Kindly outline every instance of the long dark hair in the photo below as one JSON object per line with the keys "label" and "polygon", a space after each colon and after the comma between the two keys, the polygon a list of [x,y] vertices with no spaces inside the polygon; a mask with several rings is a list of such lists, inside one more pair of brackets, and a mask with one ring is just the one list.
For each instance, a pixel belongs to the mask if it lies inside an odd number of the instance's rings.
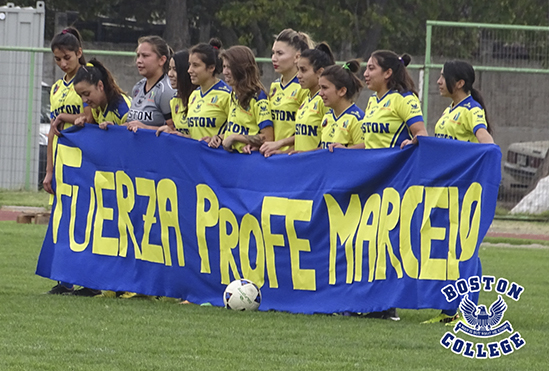
{"label": "long dark hair", "polygon": [[322,72],[321,77],[324,77],[330,81],[336,88],[338,90],[344,87],[348,90],[347,91],[344,97],[352,102],[363,87],[363,83],[356,74],[360,68],[360,61],[355,59],[347,62],[342,66],[334,65],[328,67]]}
{"label": "long dark hair", "polygon": [[443,75],[446,83],[446,87],[449,93],[452,94],[458,81],[463,80],[465,85],[462,88],[465,93],[471,94],[472,98],[479,103],[485,112],[485,117],[487,125],[487,131],[492,135],[492,129],[489,123],[487,111],[483,98],[480,92],[473,87],[473,83],[475,82],[475,72],[473,66],[467,62],[458,60],[452,60],[444,63],[443,70]]}
{"label": "long dark hair", "polygon": [[206,66],[207,68],[213,65],[215,68],[212,75],[215,75],[221,73],[223,68],[221,59],[219,57],[219,52],[222,47],[222,44],[220,40],[216,38],[211,38],[208,44],[204,43],[201,43],[191,48],[190,54],[199,54],[199,57]]}
{"label": "long dark hair", "polygon": [[335,60],[331,49],[327,43],[321,42],[313,49],[308,49],[304,50],[301,54],[301,58],[306,58],[309,62],[313,68],[313,72],[317,72],[320,68],[324,68],[335,64]]}
{"label": "long dark hair", "polygon": [[181,99],[184,106],[184,111],[186,115],[188,108],[188,101],[191,94],[197,87],[196,85],[192,84],[190,77],[188,73],[189,63],[189,53],[186,49],[175,53],[172,57],[174,61],[176,69],[177,77],[177,97]]}
{"label": "long dark hair", "polygon": [[261,91],[266,92],[265,88],[261,82],[259,68],[255,60],[253,52],[246,46],[237,45],[225,50],[221,54],[221,58],[226,60],[228,62],[235,84],[233,92],[237,95],[241,108],[248,109],[250,102],[253,97],[258,95]]}
{"label": "long dark hair", "polygon": [[[82,40],[81,36],[79,32],[76,28],[72,27],[68,27],[63,29],[59,34],[55,35],[51,42],[51,48],[52,52],[56,49],[63,50],[72,51],[76,53],[82,49]],[[80,65],[86,65],[86,60],[82,51],[82,54],[78,61],[79,61]]]}
{"label": "long dark hair", "polygon": [[396,90],[401,93],[412,91],[416,96],[418,95],[413,81],[406,68],[411,61],[411,56],[405,53],[399,57],[394,51],[384,50],[379,50],[372,53],[371,57],[375,59],[383,71],[392,70],[392,74],[387,83],[387,88],[390,90]]}
{"label": "long dark hair", "polygon": [[100,80],[103,84],[108,106],[115,105],[121,100],[124,93],[118,85],[109,70],[100,62],[96,59],[92,58],[89,63],[93,66],[86,65],[79,68],[74,78],[73,83],[75,85],[83,81],[95,86],[96,86]]}

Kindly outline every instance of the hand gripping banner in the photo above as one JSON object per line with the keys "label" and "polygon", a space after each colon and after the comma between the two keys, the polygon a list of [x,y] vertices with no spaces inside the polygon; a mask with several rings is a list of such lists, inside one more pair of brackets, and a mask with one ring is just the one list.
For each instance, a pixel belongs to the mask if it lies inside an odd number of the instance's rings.
{"label": "hand gripping banner", "polygon": [[496,145],[473,144],[438,138],[420,137],[418,145],[399,149],[318,151],[293,155],[277,155],[266,159],[258,153],[246,155],[208,148],[205,143],[163,133],[158,138],[153,131],[139,130],[134,134],[123,127],[111,127],[106,132],[93,125],[87,125],[82,129],[74,127],[64,132],[57,147],[54,185],[56,194],[49,226],[38,262],[37,275],[96,289],[137,292],[142,294],[183,298],[196,303],[208,302],[223,306],[222,294],[226,285],[236,278],[248,278],[261,287],[263,299],[260,310],[278,310],[303,313],[364,312],[384,310],[390,307],[456,309],[459,301],[448,303],[440,292],[441,288],[459,279],[477,275],[480,270],[478,248],[493,219],[500,180],[501,151]]}

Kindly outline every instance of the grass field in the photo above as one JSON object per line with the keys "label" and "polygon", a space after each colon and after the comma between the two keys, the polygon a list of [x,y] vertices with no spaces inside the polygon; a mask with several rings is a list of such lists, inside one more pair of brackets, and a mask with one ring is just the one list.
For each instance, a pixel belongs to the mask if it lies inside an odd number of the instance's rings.
{"label": "grass field", "polygon": [[[547,370],[549,349],[549,279],[548,274],[549,248],[481,248],[484,274],[507,278],[525,287],[520,301],[506,300],[508,307],[505,316],[526,341],[526,345],[512,354],[498,359],[472,360],[453,354],[438,343],[448,329],[441,325],[422,325],[418,324],[438,313],[434,310],[400,310],[401,322],[319,315],[308,316],[277,312],[233,312],[222,308],[179,305],[169,301],[153,301],[145,299],[109,299],[43,295],[54,283],[33,274],[46,227],[37,225],[21,225],[14,222],[0,222],[0,370],[299,370]],[[489,306],[497,297],[495,293],[481,293],[480,302]],[[462,338],[475,342],[482,341],[460,334]]]}

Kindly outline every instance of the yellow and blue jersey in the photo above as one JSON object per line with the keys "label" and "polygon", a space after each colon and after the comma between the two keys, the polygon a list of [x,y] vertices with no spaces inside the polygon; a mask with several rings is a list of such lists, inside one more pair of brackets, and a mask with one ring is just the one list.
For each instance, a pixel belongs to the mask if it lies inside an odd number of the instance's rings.
{"label": "yellow and blue jersey", "polygon": [[[73,79],[67,82],[63,77],[53,85],[50,91],[50,118],[55,119],[59,114],[63,113],[80,115],[84,113],[84,107],[88,105],[83,104],[81,97],[75,91],[73,83]],[[66,122],[64,127],[64,129],[73,125]]]}
{"label": "yellow and blue jersey", "polygon": [[126,94],[122,94],[120,100],[114,104],[111,104],[106,107],[105,111],[102,111],[100,107],[93,109],[92,110],[93,117],[96,123],[99,124],[103,122],[111,122],[116,125],[121,125],[125,123],[127,119],[131,104],[131,100]]}
{"label": "yellow and blue jersey", "polygon": [[324,117],[321,124],[322,129],[320,147],[326,149],[331,143],[339,143],[348,146],[355,145],[364,142],[363,134],[361,130],[360,123],[364,117],[364,112],[354,104],[352,104],[337,118],[331,109]]}
{"label": "yellow and blue jersey", "polygon": [[186,135],[190,135],[190,132],[187,120],[187,115],[185,112],[185,107],[183,103],[181,98],[173,97],[170,102],[171,111],[172,115],[172,119],[174,123],[175,128],[180,132]]}
{"label": "yellow and blue jersey", "polygon": [[325,106],[323,101],[318,92],[313,96],[308,95],[308,96],[297,111],[295,129],[295,136],[294,149],[300,151],[306,151],[315,149],[319,147],[321,136],[322,127],[321,124],[324,117],[329,110],[329,108]]}
{"label": "yellow and blue jersey", "polygon": [[[296,75],[292,80],[285,85],[283,85],[280,78],[275,81],[271,84],[269,97],[270,99],[272,120],[274,128],[274,134],[275,140],[279,140],[291,137],[295,132],[296,115],[297,111],[308,95],[308,89],[302,89]],[[279,149],[284,150],[288,148],[287,146]]]}
{"label": "yellow and blue jersey", "polygon": [[448,106],[435,126],[435,137],[445,138],[478,143],[476,135],[476,131],[481,128],[487,129],[487,125],[485,112],[481,105],[469,95],[454,107]]}
{"label": "yellow and blue jersey", "polygon": [[[266,93],[262,91],[260,93],[251,99],[248,109],[244,109],[239,103],[238,99],[233,92],[230,103],[230,109],[225,137],[232,134],[251,135],[249,136],[256,135],[264,128],[273,125],[268,99]],[[242,148],[246,145],[243,143],[235,143],[234,147],[238,152],[242,152]]]}
{"label": "yellow and blue jersey", "polygon": [[361,129],[364,134],[365,148],[369,149],[399,147],[404,140],[412,138],[409,127],[418,122],[423,122],[423,119],[420,102],[416,95],[411,92],[401,93],[392,89],[379,100],[375,94],[370,97],[365,113],[364,119],[361,125]]}
{"label": "yellow and blue jersey", "polygon": [[187,122],[191,138],[198,140],[206,136],[210,137],[221,134],[224,132],[229,112],[231,89],[224,81],[220,80],[211,87],[208,91],[203,92],[199,86],[189,97],[189,104],[187,116]]}

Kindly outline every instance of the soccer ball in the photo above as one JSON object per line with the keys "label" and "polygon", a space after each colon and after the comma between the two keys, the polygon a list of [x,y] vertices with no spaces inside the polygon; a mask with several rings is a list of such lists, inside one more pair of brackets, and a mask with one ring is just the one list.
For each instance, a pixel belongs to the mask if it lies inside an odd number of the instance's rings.
{"label": "soccer ball", "polygon": [[225,308],[231,309],[239,311],[250,310],[257,310],[261,302],[261,292],[257,285],[246,279],[237,279],[230,283],[226,288],[223,297]]}

